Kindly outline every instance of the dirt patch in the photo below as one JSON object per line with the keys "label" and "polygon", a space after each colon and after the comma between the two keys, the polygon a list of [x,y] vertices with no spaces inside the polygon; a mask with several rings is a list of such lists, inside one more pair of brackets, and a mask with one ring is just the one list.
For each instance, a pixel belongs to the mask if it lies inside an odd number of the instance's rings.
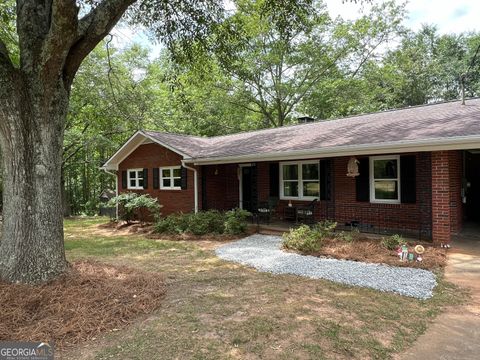
{"label": "dirt patch", "polygon": [[443,268],[446,264],[447,258],[445,249],[435,247],[431,244],[422,242],[408,242],[409,252],[413,252],[415,245],[419,244],[424,246],[425,252],[422,256],[423,260],[421,262],[413,261],[400,261],[396,250],[388,250],[381,244],[381,240],[371,238],[363,237],[349,243],[338,239],[326,239],[320,251],[312,255],[323,256],[341,259],[366,262],[369,263],[380,263],[394,266],[420,268],[433,270]]}
{"label": "dirt patch", "polygon": [[95,234],[101,235],[112,236],[124,235],[139,234],[149,234],[153,232],[153,223],[144,223],[136,222],[128,223],[123,221],[119,222],[111,221],[104,224],[97,225],[95,231],[94,229]]}
{"label": "dirt patch", "polygon": [[68,273],[56,281],[38,286],[0,283],[0,301],[2,308],[0,315],[0,340],[54,341],[56,348],[63,348],[87,340],[91,340],[101,333],[108,331],[116,331],[124,327],[141,315],[150,313],[161,305],[165,291],[164,281],[160,275],[123,267],[108,265],[92,261],[80,261],[74,263]]}

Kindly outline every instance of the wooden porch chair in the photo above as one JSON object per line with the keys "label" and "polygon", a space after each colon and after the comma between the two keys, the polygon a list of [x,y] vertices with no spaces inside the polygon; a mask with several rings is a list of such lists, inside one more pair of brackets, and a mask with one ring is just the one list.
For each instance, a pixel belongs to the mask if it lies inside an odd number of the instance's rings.
{"label": "wooden porch chair", "polygon": [[298,206],[297,209],[297,217],[296,221],[308,224],[312,224],[315,222],[314,218],[315,208],[317,204],[318,200],[319,199],[313,199],[308,205],[304,206]]}

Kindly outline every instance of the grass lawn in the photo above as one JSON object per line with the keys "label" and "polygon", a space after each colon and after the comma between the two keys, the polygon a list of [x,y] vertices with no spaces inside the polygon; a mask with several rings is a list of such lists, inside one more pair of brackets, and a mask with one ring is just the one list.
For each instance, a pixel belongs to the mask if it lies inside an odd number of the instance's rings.
{"label": "grass lawn", "polygon": [[217,241],[172,241],[168,239],[148,239],[142,235],[119,233],[97,226],[107,219],[88,219],[65,220],[65,235],[67,254],[70,261],[87,258],[114,264],[119,264],[155,272],[166,279],[167,290],[163,305],[153,314],[120,331],[112,332],[97,340],[68,351],[64,356],[73,359],[89,358],[100,359],[120,358],[125,359],[340,359],[388,359],[409,346],[426,328],[428,324],[442,309],[443,304],[456,305],[466,297],[460,290],[440,279],[435,295],[431,300],[423,301],[372,290],[341,285],[321,280],[312,280],[290,275],[275,275],[263,273],[215,258],[214,249],[221,244]]}

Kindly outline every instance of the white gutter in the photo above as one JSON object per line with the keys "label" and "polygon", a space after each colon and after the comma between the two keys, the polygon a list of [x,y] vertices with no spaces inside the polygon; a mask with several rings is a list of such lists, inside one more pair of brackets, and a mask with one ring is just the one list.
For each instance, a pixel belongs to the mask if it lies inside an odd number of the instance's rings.
{"label": "white gutter", "polygon": [[[118,195],[118,175],[107,170],[106,168],[102,167],[102,168],[105,172],[106,173],[111,175],[115,177],[115,190],[116,198]],[[119,217],[119,213],[118,202],[116,202],[116,210],[115,217],[118,222]]]}
{"label": "white gutter", "polygon": [[463,150],[480,148],[480,135],[474,135],[472,136],[467,136],[447,138],[440,138],[424,140],[413,140],[388,142],[373,144],[335,146],[302,150],[250,154],[225,157],[219,157],[188,159],[188,162],[197,165],[206,165],[265,161],[293,160],[323,157],[335,157],[342,156],[388,154],[407,152],[437,151],[446,150]]}
{"label": "white gutter", "polygon": [[181,162],[183,167],[185,167],[185,168],[193,171],[194,173],[194,209],[195,213],[198,213],[199,208],[198,203],[198,173],[196,168],[190,167],[185,164],[185,160],[182,160]]}

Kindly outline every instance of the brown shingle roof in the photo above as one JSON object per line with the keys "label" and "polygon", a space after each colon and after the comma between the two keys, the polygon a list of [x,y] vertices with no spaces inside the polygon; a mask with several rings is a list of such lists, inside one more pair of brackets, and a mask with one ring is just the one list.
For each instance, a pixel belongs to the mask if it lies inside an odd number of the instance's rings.
{"label": "brown shingle roof", "polygon": [[145,134],[156,140],[161,143],[163,143],[191,157],[195,157],[199,154],[203,152],[205,148],[209,147],[209,139],[204,137],[200,137],[180,134],[157,132],[153,131],[141,131]]}
{"label": "brown shingle roof", "polygon": [[239,156],[256,155],[297,151],[306,151],[316,149],[332,149],[345,146],[356,146],[410,142],[416,142],[470,136],[480,136],[480,99],[470,99],[464,106],[458,101],[387,111],[313,123],[289,126],[208,138],[152,132],[146,132],[151,136],[181,151],[195,159],[216,159]]}

